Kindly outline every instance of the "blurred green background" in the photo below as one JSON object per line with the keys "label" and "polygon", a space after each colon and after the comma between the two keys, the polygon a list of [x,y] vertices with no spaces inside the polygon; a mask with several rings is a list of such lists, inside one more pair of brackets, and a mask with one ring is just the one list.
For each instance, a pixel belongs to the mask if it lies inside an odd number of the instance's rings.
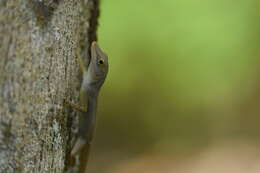
{"label": "blurred green background", "polygon": [[[143,0],[120,1],[114,0],[103,0],[101,4],[101,17],[99,23],[98,35],[100,44],[109,55],[110,65],[109,75],[99,99],[98,122],[97,131],[89,165],[90,172],[105,173],[113,171],[116,166],[142,156],[150,157],[151,153],[160,153],[163,157],[166,153],[171,156],[195,155],[206,148],[224,141],[239,141],[243,143],[258,143],[260,126],[260,109],[259,105],[260,95],[259,61],[260,25],[260,8],[258,0],[203,0],[199,1],[191,0],[163,0],[159,1]],[[144,172],[140,170],[136,172]]]}

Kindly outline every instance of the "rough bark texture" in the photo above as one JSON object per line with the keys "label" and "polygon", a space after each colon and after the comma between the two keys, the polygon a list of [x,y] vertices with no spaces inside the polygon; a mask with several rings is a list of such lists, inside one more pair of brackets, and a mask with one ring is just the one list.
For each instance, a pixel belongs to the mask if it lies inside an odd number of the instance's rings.
{"label": "rough bark texture", "polygon": [[77,50],[80,46],[81,54],[88,58],[87,50],[90,42],[96,38],[96,23],[97,15],[91,15],[96,4],[95,0],[90,0],[88,2],[81,0],[47,0],[43,1],[35,0],[1,0],[0,3],[0,173],[28,172],[39,173],[46,172],[50,173],[59,172],[65,172],[73,136],[72,130],[75,125],[75,112],[63,105],[63,99],[72,100],[77,103],[80,84],[80,73],[76,55]]}

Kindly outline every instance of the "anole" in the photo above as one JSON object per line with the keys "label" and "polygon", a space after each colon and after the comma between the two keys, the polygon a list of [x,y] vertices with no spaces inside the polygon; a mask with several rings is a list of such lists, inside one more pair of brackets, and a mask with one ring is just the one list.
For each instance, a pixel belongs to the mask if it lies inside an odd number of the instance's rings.
{"label": "anole", "polygon": [[[91,43],[91,54],[90,61],[88,66],[84,64],[80,55],[79,57],[80,67],[83,74],[83,80],[81,86],[79,99],[80,101],[80,106],[75,105],[65,101],[66,104],[80,112],[79,119],[79,125],[77,138],[75,143],[71,151],[71,156],[74,157],[79,154],[84,150],[87,155],[92,140],[95,128],[96,120],[97,105],[99,92],[106,78],[108,71],[108,58],[106,54],[102,51],[96,42]],[[89,156],[84,156],[87,157]]]}

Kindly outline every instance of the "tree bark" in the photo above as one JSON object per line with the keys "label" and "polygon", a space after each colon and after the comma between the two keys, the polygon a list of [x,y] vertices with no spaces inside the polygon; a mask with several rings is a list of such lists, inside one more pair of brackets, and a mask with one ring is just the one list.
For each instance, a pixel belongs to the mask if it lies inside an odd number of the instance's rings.
{"label": "tree bark", "polygon": [[65,172],[67,168],[69,155],[72,145],[74,135],[73,130],[76,125],[76,112],[63,105],[64,99],[71,100],[77,104],[80,84],[80,73],[76,55],[78,50],[83,57],[89,58],[88,48],[91,42],[96,39],[96,32],[98,12],[98,1],[94,0],[50,0],[1,0],[0,3],[0,173],[15,173],[25,172],[42,173]]}

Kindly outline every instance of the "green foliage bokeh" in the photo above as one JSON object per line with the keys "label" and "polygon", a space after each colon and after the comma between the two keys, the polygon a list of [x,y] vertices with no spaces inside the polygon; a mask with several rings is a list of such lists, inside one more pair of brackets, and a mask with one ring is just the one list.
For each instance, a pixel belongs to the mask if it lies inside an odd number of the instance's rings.
{"label": "green foliage bokeh", "polygon": [[[172,146],[171,150],[176,150],[206,145],[212,141],[223,137],[248,136],[253,138],[258,128],[249,124],[259,119],[257,115],[260,111],[248,112],[248,117],[244,118],[244,114],[249,107],[250,101],[258,98],[254,96],[259,88],[259,81],[257,77],[259,65],[259,54],[258,47],[260,38],[259,27],[259,6],[256,0],[239,1],[221,0],[217,1],[211,0],[196,1],[192,0],[165,0],[157,1],[145,0],[119,1],[113,0],[109,1],[103,0],[101,7],[101,15],[98,32],[99,42],[102,47],[109,55],[110,67],[109,75],[100,95],[99,116],[96,141],[97,147],[107,150],[113,149],[132,152],[140,152],[152,148],[160,148],[160,146]],[[248,119],[243,126],[240,122]]]}

